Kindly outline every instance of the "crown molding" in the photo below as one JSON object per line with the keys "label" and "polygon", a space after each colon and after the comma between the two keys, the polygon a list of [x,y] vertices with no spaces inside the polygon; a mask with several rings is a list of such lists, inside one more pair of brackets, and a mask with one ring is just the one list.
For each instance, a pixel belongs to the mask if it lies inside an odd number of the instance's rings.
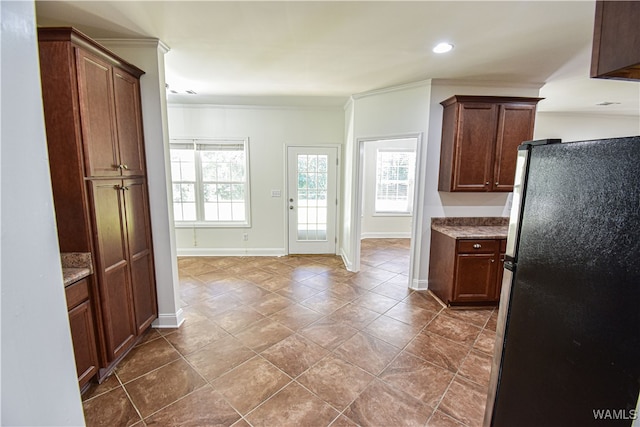
{"label": "crown molding", "polygon": [[133,47],[146,48],[151,47],[159,49],[163,54],[167,53],[171,50],[170,47],[160,40],[156,38],[127,39],[124,38],[101,38],[96,40],[97,42],[102,43],[107,43],[111,45],[116,45],[126,47]]}

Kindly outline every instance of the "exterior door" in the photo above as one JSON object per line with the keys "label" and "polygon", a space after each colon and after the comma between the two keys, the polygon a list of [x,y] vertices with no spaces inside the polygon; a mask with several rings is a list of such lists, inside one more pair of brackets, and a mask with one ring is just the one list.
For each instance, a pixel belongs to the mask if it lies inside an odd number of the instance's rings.
{"label": "exterior door", "polygon": [[290,146],[287,151],[287,165],[288,188],[287,195],[289,250],[289,254],[335,254],[336,250],[337,173],[337,147],[298,147]]}

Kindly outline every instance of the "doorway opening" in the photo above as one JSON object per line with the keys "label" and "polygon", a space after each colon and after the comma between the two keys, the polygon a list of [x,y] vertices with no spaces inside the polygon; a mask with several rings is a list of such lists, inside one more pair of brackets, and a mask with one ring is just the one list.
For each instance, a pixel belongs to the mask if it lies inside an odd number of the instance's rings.
{"label": "doorway opening", "polygon": [[[417,177],[419,177],[420,133],[387,137],[358,139],[357,173],[358,181],[356,199],[357,207],[354,220],[355,232],[353,236],[354,260],[354,271],[359,271],[362,266],[381,268],[407,276],[406,282],[409,287],[413,278],[414,262],[415,226],[416,222],[414,206],[418,207]],[[385,252],[386,259],[369,248],[387,245],[395,250]]]}

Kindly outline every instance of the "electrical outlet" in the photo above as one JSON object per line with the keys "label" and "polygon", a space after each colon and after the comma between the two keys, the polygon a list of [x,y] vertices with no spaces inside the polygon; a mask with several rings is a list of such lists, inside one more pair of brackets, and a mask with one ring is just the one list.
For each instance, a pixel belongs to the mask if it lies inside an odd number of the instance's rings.
{"label": "electrical outlet", "polygon": [[243,241],[248,241],[248,233],[243,233]]}

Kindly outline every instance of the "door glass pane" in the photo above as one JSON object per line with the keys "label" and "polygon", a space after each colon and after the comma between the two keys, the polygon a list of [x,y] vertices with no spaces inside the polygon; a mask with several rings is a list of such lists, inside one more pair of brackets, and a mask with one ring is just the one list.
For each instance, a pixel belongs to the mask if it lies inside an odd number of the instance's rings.
{"label": "door glass pane", "polygon": [[297,239],[305,241],[327,241],[327,226],[326,222],[327,214],[327,169],[328,155],[297,155],[297,161],[298,168],[297,173],[298,180],[297,199],[298,210],[297,213]]}

